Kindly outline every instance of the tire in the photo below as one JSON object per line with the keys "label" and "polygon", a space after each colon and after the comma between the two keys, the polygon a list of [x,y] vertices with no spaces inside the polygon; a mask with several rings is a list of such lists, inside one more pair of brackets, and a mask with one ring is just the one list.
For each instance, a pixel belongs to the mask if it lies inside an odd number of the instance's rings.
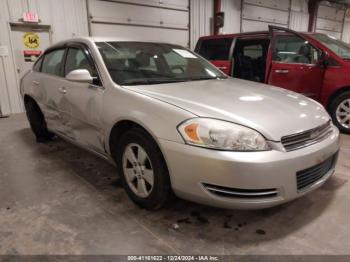
{"label": "tire", "polygon": [[[350,91],[346,91],[337,96],[331,103],[330,106],[330,113],[334,123],[342,133],[350,134]],[[341,122],[344,121],[345,119],[345,122]]]}
{"label": "tire", "polygon": [[37,142],[41,143],[45,143],[46,142],[51,141],[54,136],[54,134],[48,131],[46,123],[44,116],[36,102],[32,99],[28,98],[30,99],[26,99],[24,104],[25,106],[26,114],[31,128],[33,132],[36,137]]}
{"label": "tire", "polygon": [[[130,199],[140,207],[150,210],[160,209],[169,200],[172,193],[170,183],[169,173],[163,156],[155,141],[153,139],[147,132],[140,128],[135,127],[131,129],[124,134],[123,134],[118,143],[116,152],[117,154],[116,159],[118,170],[122,180],[124,188]],[[153,183],[152,185],[151,172],[153,175]],[[132,163],[133,161],[137,163]]]}

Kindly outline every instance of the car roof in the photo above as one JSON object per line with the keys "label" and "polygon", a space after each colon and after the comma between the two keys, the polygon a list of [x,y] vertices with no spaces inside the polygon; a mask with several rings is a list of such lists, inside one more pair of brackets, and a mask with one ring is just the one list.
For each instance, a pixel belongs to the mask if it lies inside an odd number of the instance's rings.
{"label": "car roof", "polygon": [[[251,31],[253,32],[236,33],[232,34],[228,34],[210,35],[200,37],[201,40],[206,39],[210,39],[229,38],[235,38],[245,36],[265,36],[269,35],[269,31]],[[313,32],[296,32],[302,35],[310,35],[321,34],[323,33]]]}
{"label": "car roof", "polygon": [[147,41],[143,40],[140,38],[135,38],[115,37],[73,37],[75,38],[68,39],[61,41],[60,41],[49,47],[46,51],[62,47],[63,46],[70,43],[77,43],[75,42],[86,44],[93,44],[96,42],[134,42],[155,43],[160,43],[165,44],[180,45],[178,44],[169,42],[153,41]]}

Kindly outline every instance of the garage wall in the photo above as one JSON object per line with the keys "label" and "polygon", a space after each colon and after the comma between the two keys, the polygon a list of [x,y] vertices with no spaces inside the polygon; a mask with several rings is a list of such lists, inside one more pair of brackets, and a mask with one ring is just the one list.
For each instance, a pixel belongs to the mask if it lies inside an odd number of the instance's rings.
{"label": "garage wall", "polygon": [[335,37],[339,39],[341,39],[343,34],[343,28],[345,16],[346,9],[343,5],[331,4],[327,4],[327,2],[321,2],[321,3],[318,10],[316,24],[316,32],[324,33]]}
{"label": "garage wall", "polygon": [[29,11],[38,13],[40,21],[41,20],[40,24],[51,26],[51,38],[53,43],[64,39],[88,34],[87,14],[85,0],[0,0],[0,46],[4,49],[8,50],[7,55],[0,56],[0,106],[2,114],[7,115],[11,113],[16,113],[23,112],[23,107],[19,92],[19,81],[16,69],[16,63],[13,54],[11,39],[10,23],[19,23],[23,13]]}
{"label": "garage wall", "polygon": [[189,46],[189,1],[187,0],[132,0],[119,1],[107,0],[88,0],[88,8],[90,16],[91,35],[96,36],[111,36],[151,41],[161,41],[177,43],[185,46]]}
{"label": "garage wall", "polygon": [[292,0],[291,2],[290,19],[289,28],[298,31],[304,31],[304,32],[308,30],[309,15],[308,12],[308,1],[306,0]]}
{"label": "garage wall", "polygon": [[350,43],[350,9],[347,9],[345,16],[343,30],[343,35],[342,40],[348,43]]}
{"label": "garage wall", "polygon": [[212,34],[213,30],[213,0],[190,0],[190,45],[191,49],[194,49],[196,43],[199,37],[207,35]]}

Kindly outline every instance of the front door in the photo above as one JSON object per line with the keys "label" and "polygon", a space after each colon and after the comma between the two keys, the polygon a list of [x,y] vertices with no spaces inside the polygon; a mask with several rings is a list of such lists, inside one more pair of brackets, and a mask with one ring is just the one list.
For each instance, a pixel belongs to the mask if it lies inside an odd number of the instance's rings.
{"label": "front door", "polygon": [[85,83],[70,81],[66,79],[64,80],[63,87],[66,91],[65,98],[64,111],[70,112],[69,121],[68,125],[71,127],[71,130],[65,134],[71,139],[84,146],[89,148],[94,151],[103,154],[105,153],[104,146],[104,133],[102,127],[102,118],[103,114],[102,109],[104,89],[103,88],[94,63],[87,49],[82,46],[77,44],[69,47],[67,51],[64,73],[65,76],[74,70],[81,69],[87,69],[94,79],[94,83]]}
{"label": "front door", "polygon": [[273,85],[303,94],[314,99],[318,99],[323,85],[323,82],[325,69],[320,65],[319,60],[321,52],[300,35],[289,30],[278,29],[279,33],[272,30],[272,39],[270,56],[270,69],[267,80],[267,83]]}
{"label": "front door", "polygon": [[50,38],[49,27],[45,27],[37,25],[23,25],[11,24],[11,32],[13,48],[16,63],[17,71],[19,79],[28,71],[31,69],[34,63],[44,50],[49,47],[51,43]]}

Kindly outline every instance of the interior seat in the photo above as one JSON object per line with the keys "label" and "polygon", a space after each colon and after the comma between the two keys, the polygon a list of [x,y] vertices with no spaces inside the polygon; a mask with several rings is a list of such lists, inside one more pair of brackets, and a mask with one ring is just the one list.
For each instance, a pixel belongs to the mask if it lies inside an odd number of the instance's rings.
{"label": "interior seat", "polygon": [[243,79],[255,81],[254,74],[254,69],[253,62],[251,58],[247,56],[245,56],[241,53],[237,53],[239,54],[236,57],[236,69],[237,77]]}

